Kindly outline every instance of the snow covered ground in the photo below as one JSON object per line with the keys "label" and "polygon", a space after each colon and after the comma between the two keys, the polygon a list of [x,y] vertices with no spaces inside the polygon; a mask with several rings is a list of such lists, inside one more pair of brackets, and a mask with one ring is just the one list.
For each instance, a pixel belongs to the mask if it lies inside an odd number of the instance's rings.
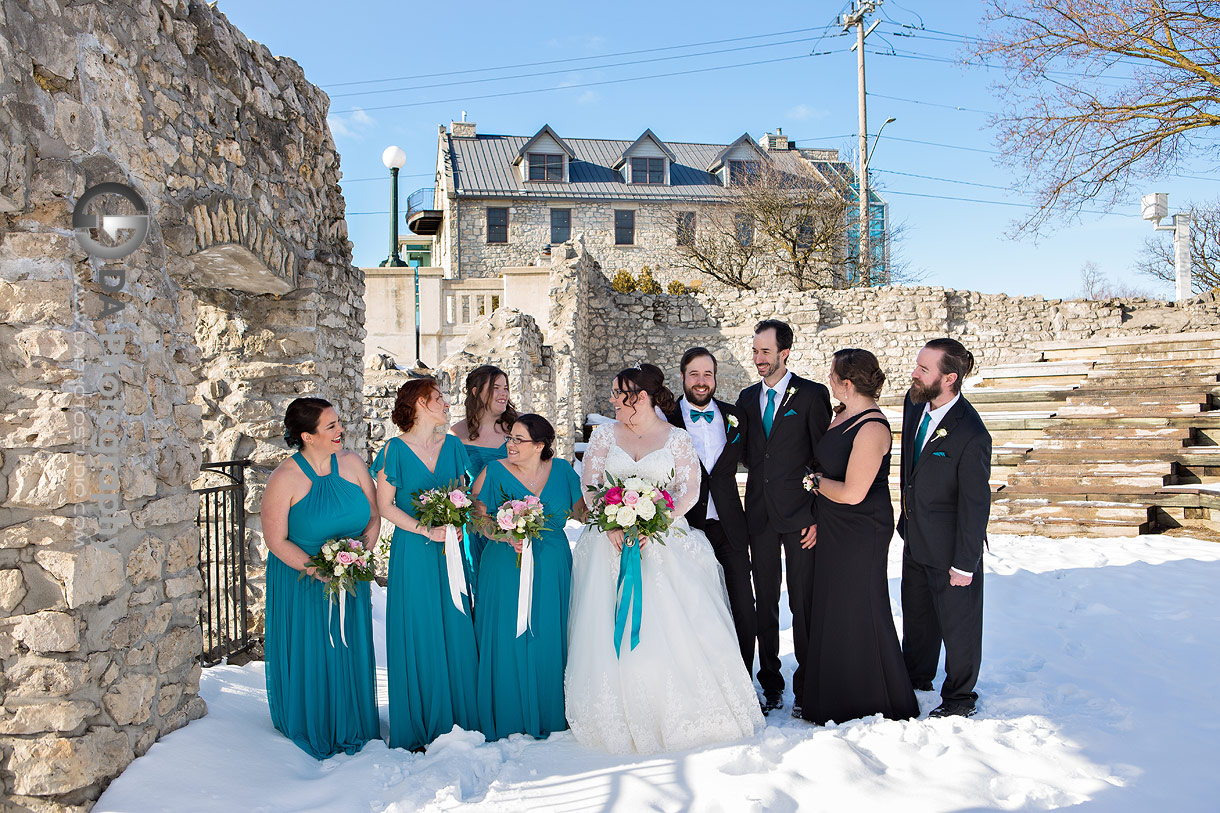
{"label": "snow covered ground", "polygon": [[[1220,544],[1147,535],[1126,540],[1055,540],[1033,537],[996,537],[987,556],[985,646],[977,717],[895,722],[874,718],[821,728],[790,719],[791,696],[761,734],[749,740],[683,752],[624,759],[584,749],[566,731],[539,742],[520,736],[487,745],[480,734],[454,730],[419,756],[371,742],[360,754],[316,762],[275,731],[267,713],[262,664],[205,669],[201,690],[210,714],[159,741],[110,786],[95,811],[287,811],[544,810],[850,811],[854,810],[957,811],[988,809],[1050,809],[1078,805],[1105,811],[1214,811],[1220,808],[1220,694],[1215,689],[1220,667]],[[902,625],[897,602],[899,545],[892,545],[890,589],[896,622]],[[374,613],[381,630],[385,593],[376,591]],[[787,675],[794,667],[790,637],[783,642]],[[920,693],[922,712],[935,707],[938,695]],[[381,673],[383,731],[387,714]]]}

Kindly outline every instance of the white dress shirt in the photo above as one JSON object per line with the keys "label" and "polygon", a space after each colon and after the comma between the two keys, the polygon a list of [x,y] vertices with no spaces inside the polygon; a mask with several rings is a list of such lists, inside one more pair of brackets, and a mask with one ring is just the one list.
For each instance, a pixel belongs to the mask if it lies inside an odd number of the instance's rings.
{"label": "white dress shirt", "polygon": [[[776,396],[774,400],[774,406],[775,412],[773,418],[777,418],[781,415],[780,410],[781,403],[785,400],[788,387],[793,374],[791,370],[787,370],[784,376],[779,380],[774,388],[776,392]],[[760,415],[766,415],[767,399],[768,385],[762,380],[760,390]]]}
{"label": "white dress shirt", "polygon": [[[726,429],[724,417],[713,399],[706,407],[696,407],[691,405],[684,396],[678,401],[684,425],[689,434],[704,469],[710,473],[716,463],[726,444]],[[693,421],[690,416],[691,409],[714,412],[711,423],[704,420]],[[706,520],[718,519],[718,515],[710,492],[707,504]]]}
{"label": "white dress shirt", "polygon": [[[917,460],[923,449],[934,436],[937,428],[950,409],[961,399],[959,391],[950,401],[938,408],[932,409],[929,403],[925,403],[922,415],[930,415],[929,423],[924,436],[923,447],[913,452]],[[952,571],[966,577],[974,575],[951,566]],[[920,421],[924,420],[921,415]]]}

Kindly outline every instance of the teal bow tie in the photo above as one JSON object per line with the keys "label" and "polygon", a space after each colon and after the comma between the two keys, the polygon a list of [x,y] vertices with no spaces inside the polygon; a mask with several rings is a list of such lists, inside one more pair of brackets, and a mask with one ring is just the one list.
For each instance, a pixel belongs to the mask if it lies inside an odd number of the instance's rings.
{"label": "teal bow tie", "polygon": [[710,424],[713,420],[714,412],[710,410],[706,411],[700,411],[692,409],[689,412],[691,420],[696,423],[701,419],[705,420]]}

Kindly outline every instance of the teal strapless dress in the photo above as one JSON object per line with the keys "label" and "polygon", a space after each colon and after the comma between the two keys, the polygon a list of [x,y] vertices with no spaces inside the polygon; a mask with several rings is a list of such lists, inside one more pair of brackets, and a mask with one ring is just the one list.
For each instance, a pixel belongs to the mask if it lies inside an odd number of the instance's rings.
{"label": "teal strapless dress", "polygon": [[[477,596],[478,576],[477,576],[481,555],[489,540],[484,536],[468,529],[465,535],[465,564],[468,583],[475,587]],[[491,461],[504,459],[507,454],[507,442],[497,447],[486,447],[463,443],[471,463],[471,472],[475,478]],[[478,610],[476,597],[476,614]]]}
{"label": "teal strapless dress", "polygon": [[[311,755],[321,760],[342,751],[353,755],[368,741],[380,737],[375,680],[375,668],[369,583],[359,584],[356,596],[344,594],[344,629],[341,637],[339,608],[324,595],[322,582],[298,572],[270,553],[266,568],[265,670],[268,702],[273,725]],[[362,488],[340,476],[336,454],[331,456],[331,474],[319,477],[299,452],[292,458],[312,482],[308,494],[288,509],[288,539],[312,557],[326,541],[342,536],[360,537],[368,523],[372,512]]]}
{"label": "teal strapless dress", "polygon": [[[477,709],[476,688],[478,661],[470,604],[463,598],[465,613],[458,610],[451,600],[442,543],[395,527],[389,564],[386,615],[386,650],[389,703],[389,746],[411,749],[422,748],[457,725],[466,730],[481,730]],[[420,490],[442,487],[457,479],[469,483],[471,465],[461,442],[454,436],[446,435],[434,471],[429,471],[405,442],[396,436],[385,444],[370,469],[375,475],[384,469],[387,482],[396,488],[395,506],[414,517],[413,495]]]}
{"label": "teal strapless dress", "polygon": [[[480,653],[478,680],[479,713],[488,740],[496,740],[518,732],[541,738],[568,727],[563,700],[568,636],[568,613],[573,555],[563,528],[571,508],[582,495],[579,477],[567,461],[553,458],[552,469],[540,495],[548,520],[546,530],[533,544],[534,573],[531,627],[519,638],[516,633],[520,572],[512,545],[493,541],[484,550],[479,572],[477,630]],[[492,514],[505,499],[523,499],[531,492],[498,461],[487,466],[479,498]]]}

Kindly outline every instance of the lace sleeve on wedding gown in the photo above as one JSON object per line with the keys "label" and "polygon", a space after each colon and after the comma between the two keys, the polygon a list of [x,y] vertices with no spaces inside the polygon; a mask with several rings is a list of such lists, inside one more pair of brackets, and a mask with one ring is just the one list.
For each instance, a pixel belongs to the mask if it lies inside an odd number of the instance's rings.
{"label": "lace sleeve on wedding gown", "polygon": [[582,458],[582,468],[581,483],[585,501],[589,508],[593,508],[593,493],[584,489],[590,485],[601,486],[604,480],[604,475],[608,453],[614,441],[613,425],[603,424],[594,428],[587,447]]}
{"label": "lace sleeve on wedding gown", "polygon": [[671,431],[667,443],[674,458],[674,475],[668,489],[674,501],[674,517],[684,516],[697,501],[700,493],[701,476],[700,461],[690,435],[684,430],[676,428]]}

